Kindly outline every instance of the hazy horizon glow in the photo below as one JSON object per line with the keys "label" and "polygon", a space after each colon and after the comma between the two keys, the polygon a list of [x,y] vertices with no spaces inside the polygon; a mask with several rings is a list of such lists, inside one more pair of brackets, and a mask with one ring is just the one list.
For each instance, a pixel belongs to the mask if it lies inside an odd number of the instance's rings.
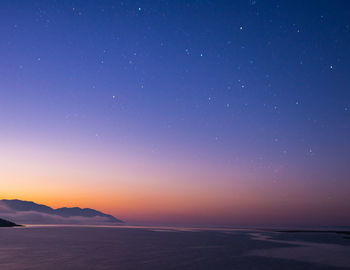
{"label": "hazy horizon glow", "polygon": [[350,219],[350,90],[350,50],[350,4],[346,2],[260,1],[123,1],[37,1],[33,4],[17,1],[2,1],[0,5],[1,38],[0,51],[0,198],[29,200],[55,207],[72,206],[88,207],[107,212],[128,222],[233,225],[349,225]]}

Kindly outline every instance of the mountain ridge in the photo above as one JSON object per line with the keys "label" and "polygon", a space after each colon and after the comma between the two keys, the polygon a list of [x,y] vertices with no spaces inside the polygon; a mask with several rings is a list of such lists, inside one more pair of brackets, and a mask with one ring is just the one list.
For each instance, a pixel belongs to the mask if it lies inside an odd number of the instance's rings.
{"label": "mountain ridge", "polygon": [[107,214],[91,208],[69,207],[63,207],[55,209],[46,205],[36,203],[32,201],[27,201],[15,199],[10,200],[6,199],[2,199],[0,201],[1,205],[7,210],[3,210],[7,213],[15,212],[18,213],[25,213],[34,212],[36,213],[50,215],[63,218],[102,218],[104,222],[111,223],[123,223],[123,221],[114,217],[114,216]]}

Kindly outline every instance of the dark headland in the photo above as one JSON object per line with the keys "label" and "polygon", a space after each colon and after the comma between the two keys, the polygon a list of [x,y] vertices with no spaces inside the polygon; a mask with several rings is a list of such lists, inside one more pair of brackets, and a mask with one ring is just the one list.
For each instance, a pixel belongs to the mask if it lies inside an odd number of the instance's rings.
{"label": "dark headland", "polygon": [[5,220],[0,218],[0,227],[11,227],[22,226],[15,223]]}

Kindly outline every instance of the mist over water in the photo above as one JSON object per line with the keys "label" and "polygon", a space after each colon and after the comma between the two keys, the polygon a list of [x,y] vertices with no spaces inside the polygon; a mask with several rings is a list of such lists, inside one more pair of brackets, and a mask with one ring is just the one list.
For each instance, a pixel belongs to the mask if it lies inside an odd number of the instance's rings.
{"label": "mist over water", "polygon": [[[350,241],[339,234],[326,233],[300,234],[247,230],[217,230],[182,228],[144,228],[80,226],[31,226],[20,228],[0,228],[0,269],[94,269],[270,269],[344,269],[350,266],[350,261],[346,255],[350,250]],[[308,258],[303,257],[302,251],[305,247],[308,251]],[[317,259],[321,253],[323,260]]]}

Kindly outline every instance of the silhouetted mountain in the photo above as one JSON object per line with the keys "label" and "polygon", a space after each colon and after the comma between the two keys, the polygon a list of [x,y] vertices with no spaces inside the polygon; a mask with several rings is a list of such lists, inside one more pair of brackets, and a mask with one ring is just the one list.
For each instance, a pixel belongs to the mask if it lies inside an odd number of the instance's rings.
{"label": "silhouetted mountain", "polygon": [[20,226],[22,225],[18,225],[14,223],[0,218],[0,227],[11,227]]}
{"label": "silhouetted mountain", "polygon": [[63,207],[63,208],[54,209],[45,205],[37,204],[33,202],[29,201],[15,200],[0,200],[0,213],[5,217],[9,217],[15,221],[21,221],[21,223],[119,223],[124,222],[111,215],[106,214],[93,209],[87,208],[72,207],[72,208]]}
{"label": "silhouetted mountain", "polygon": [[38,204],[35,203],[30,201],[14,200],[7,200],[3,199],[5,200],[0,200],[3,204],[11,209],[11,210],[16,211],[37,211],[42,213],[53,214],[55,210],[50,207],[44,205]]}

